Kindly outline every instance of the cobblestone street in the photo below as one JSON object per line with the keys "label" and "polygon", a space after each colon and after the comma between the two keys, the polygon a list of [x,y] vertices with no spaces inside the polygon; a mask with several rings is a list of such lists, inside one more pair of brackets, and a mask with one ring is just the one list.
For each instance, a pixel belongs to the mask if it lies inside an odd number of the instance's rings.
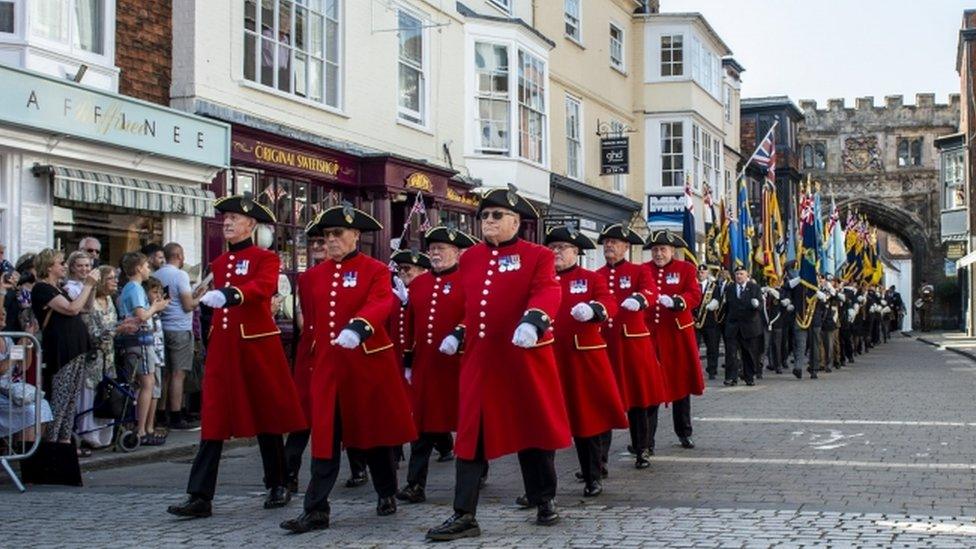
{"label": "cobblestone street", "polygon": [[[615,459],[602,497],[584,500],[572,474],[577,470],[573,451],[557,454],[562,524],[549,528],[533,526],[534,512],[517,510],[512,501],[522,492],[516,460],[509,458],[494,461],[479,513],[483,536],[457,546],[630,546],[641,545],[750,547],[755,546],[972,546],[976,541],[975,416],[972,411],[976,364],[966,358],[901,336],[845,369],[824,375],[816,382],[769,374],[755,387],[726,388],[712,384],[705,396],[694,401],[696,450],[681,450],[670,430],[669,411],[662,411],[656,454],[650,470],[636,471],[625,453],[626,432],[615,434]],[[261,510],[260,461],[255,447],[229,450],[223,463],[213,519],[185,522],[165,515],[165,506],[180,499],[189,468],[189,458],[87,473],[85,489],[34,487],[21,496],[6,484],[0,495],[12,533],[6,543],[42,546],[161,546],[186,545],[249,546],[289,545],[398,546],[423,543],[424,532],[450,514],[453,463],[433,463],[427,504],[401,506],[395,517],[375,517],[375,497],[370,487],[347,489],[339,486],[333,494],[332,529],[303,536],[286,536],[276,524],[301,512],[298,500],[282,510]]]}

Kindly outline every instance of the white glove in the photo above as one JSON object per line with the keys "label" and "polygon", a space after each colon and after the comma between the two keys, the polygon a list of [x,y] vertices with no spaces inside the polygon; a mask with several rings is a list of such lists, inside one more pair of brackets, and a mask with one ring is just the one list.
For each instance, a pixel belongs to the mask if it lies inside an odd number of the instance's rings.
{"label": "white glove", "polygon": [[761,292],[763,295],[767,294],[770,289],[768,286],[764,286],[762,287],[761,288]]}
{"label": "white glove", "polygon": [[789,312],[793,312],[795,309],[795,307],[791,304],[789,305],[787,305],[787,311]]}
{"label": "white glove", "polygon": [[860,305],[855,304],[852,308],[852,310],[856,316],[860,309]]}
{"label": "white glove", "polygon": [[640,305],[638,301],[634,298],[628,297],[622,302],[620,306],[624,309],[632,312],[636,312],[640,309]]}
{"label": "white glove", "polygon": [[772,295],[774,299],[779,299],[780,295],[779,291],[774,288],[768,288],[767,291],[768,294]]}
{"label": "white glove", "polygon": [[883,299],[881,301],[881,305],[885,306],[889,305],[888,304],[887,300]]}
{"label": "white glove", "polygon": [[440,352],[446,355],[452,355],[457,354],[460,342],[456,336],[452,335],[447,335],[442,341],[439,347]]}
{"label": "white glove", "polygon": [[343,329],[339,334],[332,342],[333,345],[338,345],[346,349],[353,349],[357,347],[361,344],[361,338],[355,331],[348,329]]}
{"label": "white glove", "polygon": [[658,303],[669,309],[674,306],[674,301],[672,297],[667,295],[658,295]]}
{"label": "white glove", "polygon": [[581,302],[575,305],[570,312],[571,316],[576,320],[580,322],[586,322],[590,320],[595,316],[592,308],[589,304]]}
{"label": "white glove", "polygon": [[865,303],[866,299],[864,295],[860,295],[857,297],[857,301],[861,303]]}
{"label": "white glove", "polygon": [[753,308],[758,308],[760,304],[759,300],[755,298],[751,298],[750,302]]}
{"label": "white glove", "polygon": [[709,311],[714,311],[718,309],[719,307],[719,301],[716,299],[712,299],[706,306],[706,310]]}
{"label": "white glove", "polygon": [[838,297],[841,302],[845,302],[846,301],[846,297],[844,293],[842,292],[838,294]]}
{"label": "white glove", "polygon": [[791,304],[791,299],[789,298],[785,298],[780,301],[781,305],[786,306],[790,306]]}
{"label": "white glove", "polygon": [[407,382],[412,384],[412,368],[405,368],[404,371],[404,378]]}
{"label": "white glove", "polygon": [[887,314],[891,312],[891,311],[890,307],[885,306],[887,307],[882,308],[881,312],[884,314]]}
{"label": "white glove", "polygon": [[848,311],[848,316],[849,322],[853,322],[856,316],[856,309],[852,309]]}
{"label": "white glove", "polygon": [[821,301],[826,301],[827,299],[827,295],[822,291],[818,290],[815,295],[817,296],[815,297]]}
{"label": "white glove", "polygon": [[800,277],[796,277],[789,280],[788,283],[790,287],[790,288],[794,288],[799,284],[801,280]]}
{"label": "white glove", "polygon": [[531,348],[538,342],[538,335],[537,328],[531,324],[524,322],[518,325],[513,335],[512,342],[516,346],[524,348]]}
{"label": "white glove", "polygon": [[406,305],[408,298],[408,289],[402,279],[398,276],[393,276],[393,292],[403,305]]}
{"label": "white glove", "polygon": [[212,308],[222,308],[226,303],[226,297],[220,290],[210,290],[201,297],[200,302],[205,305]]}

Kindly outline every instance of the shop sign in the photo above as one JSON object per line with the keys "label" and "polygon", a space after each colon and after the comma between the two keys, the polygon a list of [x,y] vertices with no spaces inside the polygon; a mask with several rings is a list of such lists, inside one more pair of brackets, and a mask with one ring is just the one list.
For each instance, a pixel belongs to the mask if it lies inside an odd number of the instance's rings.
{"label": "shop sign", "polygon": [[430,178],[425,174],[421,172],[414,172],[406,178],[405,186],[408,188],[420,190],[422,191],[433,192],[433,184]]}
{"label": "shop sign", "polygon": [[339,159],[239,136],[234,136],[231,148],[234,160],[295,172],[317,179],[325,179],[356,183],[356,168],[344,164]]}
{"label": "shop sign", "polygon": [[545,233],[552,229],[559,227],[569,226],[578,231],[580,230],[580,220],[578,217],[570,216],[548,216],[543,218],[543,222]]}
{"label": "shop sign", "polygon": [[946,250],[946,258],[953,260],[958,260],[966,255],[966,242],[948,242]]}
{"label": "shop sign", "polygon": [[601,138],[601,175],[607,175],[625,174],[629,173],[629,137],[618,137],[616,138]]}
{"label": "shop sign", "polygon": [[648,217],[647,222],[655,226],[674,225],[680,226],[683,221],[685,206],[683,195],[667,194],[669,195],[647,195],[647,213]]}
{"label": "shop sign", "polygon": [[68,81],[9,66],[0,66],[0,122],[127,148],[143,152],[211,166],[229,166],[230,127],[226,124],[113,93],[90,88]]}
{"label": "shop sign", "polygon": [[446,193],[446,200],[467,206],[476,207],[480,204],[480,197],[471,193],[461,193],[450,187],[448,187]]}

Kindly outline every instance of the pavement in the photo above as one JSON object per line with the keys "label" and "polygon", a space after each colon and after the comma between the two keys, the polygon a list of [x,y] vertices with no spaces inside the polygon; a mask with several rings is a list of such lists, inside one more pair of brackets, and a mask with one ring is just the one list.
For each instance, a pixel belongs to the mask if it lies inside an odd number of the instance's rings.
{"label": "pavement", "polygon": [[965,332],[957,331],[940,331],[938,332],[915,332],[911,335],[924,343],[965,356],[976,361],[976,338],[967,336]]}
{"label": "pavement", "polygon": [[[697,449],[683,450],[670,430],[670,410],[663,409],[652,468],[638,472],[624,449],[628,441],[625,431],[615,433],[609,478],[603,496],[585,499],[573,477],[578,467],[572,449],[557,453],[561,523],[549,528],[532,525],[534,513],[517,509],[512,502],[523,490],[517,461],[510,456],[494,461],[478,508],[483,537],[451,543],[459,547],[539,546],[578,547],[975,547],[976,542],[976,417],[972,395],[976,389],[976,360],[900,335],[849,366],[812,380],[768,373],[756,386],[723,387],[720,380],[708,383],[706,394],[692,401]],[[454,468],[452,463],[432,463],[427,504],[403,505],[394,517],[377,517],[371,487],[344,488],[345,469],[332,496],[332,528],[301,536],[285,535],[276,524],[301,512],[299,500],[279,510],[262,510],[261,462],[255,447],[225,449],[213,519],[187,521],[166,516],[164,506],[181,500],[192,452],[181,457],[158,454],[155,459],[123,467],[86,468],[84,488],[36,486],[19,495],[8,485],[0,486],[0,500],[6,532],[3,545],[61,546],[283,546],[401,547],[422,545],[425,531],[450,515]]]}

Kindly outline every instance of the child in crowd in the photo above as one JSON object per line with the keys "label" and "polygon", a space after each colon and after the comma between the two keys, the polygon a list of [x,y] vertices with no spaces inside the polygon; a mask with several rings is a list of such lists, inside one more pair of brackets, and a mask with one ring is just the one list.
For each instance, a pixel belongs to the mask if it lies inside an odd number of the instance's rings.
{"label": "child in crowd", "polygon": [[[155,433],[155,417],[159,399],[162,395],[162,370],[165,366],[165,352],[164,333],[162,325],[162,312],[155,313],[148,323],[152,332],[152,350],[156,366],[154,370],[154,381],[153,398],[151,406],[151,412],[147,427],[147,432]],[[142,283],[150,303],[156,303],[164,299],[164,288],[160,280],[151,276]],[[160,439],[165,442],[165,434]]]}

